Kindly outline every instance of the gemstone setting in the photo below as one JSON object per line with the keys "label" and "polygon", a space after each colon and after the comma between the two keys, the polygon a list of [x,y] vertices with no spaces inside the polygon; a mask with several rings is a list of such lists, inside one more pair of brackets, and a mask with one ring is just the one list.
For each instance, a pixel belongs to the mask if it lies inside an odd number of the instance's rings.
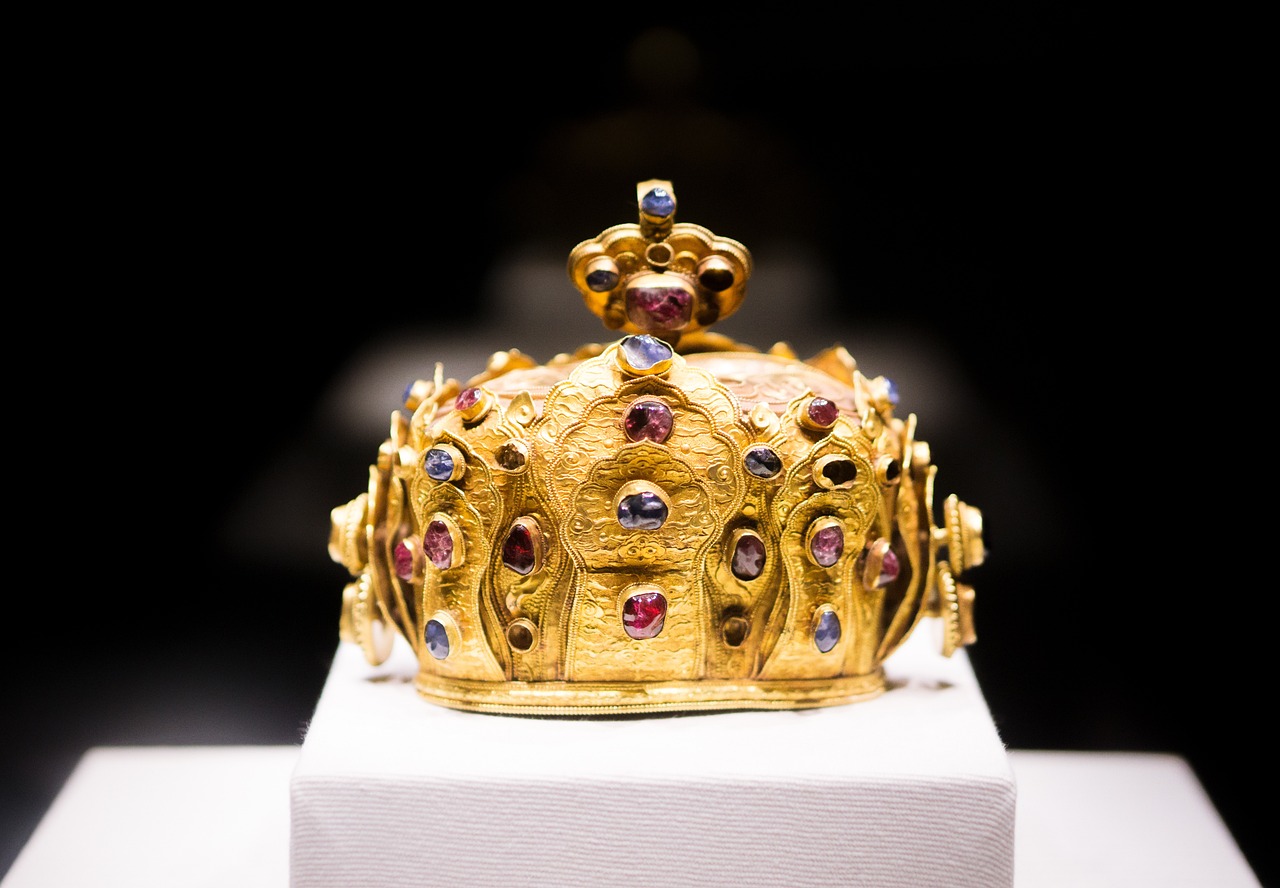
{"label": "gemstone setting", "polygon": [[523,576],[531,574],[540,566],[541,559],[542,537],[536,518],[523,517],[516,520],[509,530],[502,547],[502,559],[506,567]]}
{"label": "gemstone setting", "polygon": [[680,330],[687,326],[692,317],[693,297],[689,292],[678,286],[633,286],[627,288],[625,298],[628,321],[641,329],[655,331],[667,331]]}
{"label": "gemstone setting", "polygon": [[763,541],[753,530],[741,530],[735,536],[731,559],[731,573],[740,580],[751,580],[760,576],[763,572],[766,560],[766,549]]}
{"label": "gemstone setting", "polygon": [[586,280],[588,287],[594,292],[607,292],[616,287],[619,281],[619,275],[616,269],[607,267],[593,269],[587,273]]}
{"label": "gemstone setting", "polygon": [[414,575],[414,552],[407,538],[397,543],[393,550],[393,559],[395,574],[400,580],[407,583],[412,582]]}
{"label": "gemstone setting", "polygon": [[831,518],[820,518],[812,523],[806,535],[806,551],[814,563],[821,567],[828,568],[837,563],[843,553],[844,545],[844,535],[843,526],[838,520]]}
{"label": "gemstone setting", "polygon": [[455,409],[465,412],[473,408],[480,402],[482,395],[481,390],[477,387],[471,387],[461,391],[455,398]]}
{"label": "gemstone setting", "polygon": [[757,477],[767,479],[775,477],[782,469],[782,460],[773,449],[764,445],[760,445],[750,448],[744,455],[743,460],[744,466],[749,473]]}
{"label": "gemstone setting", "polygon": [[815,645],[821,653],[829,653],[839,641],[842,633],[840,620],[835,611],[829,608],[824,608],[815,616],[813,631],[813,638]]}
{"label": "gemstone setting", "polygon": [[438,660],[443,660],[449,656],[451,645],[447,630],[444,624],[438,619],[432,619],[427,622],[424,631],[424,639],[427,649],[431,656]]}
{"label": "gemstone setting", "polygon": [[665,523],[669,515],[669,508],[663,497],[653,489],[640,489],[620,496],[616,508],[617,521],[627,530],[656,530]]}
{"label": "gemstone setting", "polygon": [[889,585],[897,579],[900,573],[900,562],[893,548],[885,549],[880,569],[875,586],[879,588]]}
{"label": "gemstone setting", "polygon": [[644,440],[659,444],[665,442],[673,430],[673,416],[669,407],[661,401],[646,399],[634,402],[628,409],[624,419],[624,428],[627,438],[633,442]]}
{"label": "gemstone setting", "polygon": [[640,199],[640,210],[648,215],[663,218],[669,217],[674,213],[676,205],[674,197],[667,189],[659,187],[653,187]]}
{"label": "gemstone setting", "polygon": [[662,373],[669,367],[674,355],[672,347],[662,340],[647,334],[638,334],[625,337],[621,340],[618,353],[625,369],[638,374]]}
{"label": "gemstone setting", "polygon": [[805,408],[805,416],[814,427],[823,429],[831,427],[839,416],[839,407],[829,399],[822,397],[812,397]]}
{"label": "gemstone setting", "polygon": [[645,639],[655,637],[661,633],[665,620],[668,604],[664,595],[659,591],[651,588],[634,593],[625,600],[622,610],[622,621],[624,630],[628,636],[634,639]]}
{"label": "gemstone setting", "polygon": [[440,516],[429,522],[423,534],[423,550],[428,559],[435,567],[442,570],[452,568],[457,562],[458,553],[453,531],[448,522]]}
{"label": "gemstone setting", "polygon": [[462,461],[459,451],[450,446],[437,446],[428,450],[423,459],[423,467],[426,474],[433,480],[441,482],[453,480],[461,475]]}

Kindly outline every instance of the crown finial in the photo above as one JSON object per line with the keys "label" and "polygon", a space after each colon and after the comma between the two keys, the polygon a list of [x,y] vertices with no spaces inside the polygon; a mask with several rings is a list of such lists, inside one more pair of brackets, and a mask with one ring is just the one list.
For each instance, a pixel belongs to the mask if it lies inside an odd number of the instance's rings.
{"label": "crown finial", "polygon": [[567,272],[590,310],[602,319],[608,329],[659,337],[675,346],[684,335],[700,331],[735,312],[742,303],[753,263],[749,252],[739,241],[717,236],[700,225],[675,222],[677,199],[670,180],[652,179],[637,183],[638,223],[611,226],[594,239],[580,243],[570,254]]}

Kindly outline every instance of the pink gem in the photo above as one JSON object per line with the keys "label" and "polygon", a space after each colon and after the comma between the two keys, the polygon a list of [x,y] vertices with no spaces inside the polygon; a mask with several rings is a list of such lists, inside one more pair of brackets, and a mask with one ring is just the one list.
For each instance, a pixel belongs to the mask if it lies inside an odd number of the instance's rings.
{"label": "pink gem", "polygon": [[481,390],[477,387],[470,387],[462,391],[455,399],[455,408],[460,411],[465,411],[473,407],[480,401],[481,395]]}
{"label": "pink gem", "polygon": [[692,311],[692,297],[680,287],[631,287],[626,292],[627,318],[639,328],[646,331],[669,330],[679,330],[686,326],[690,320]]}
{"label": "pink gem", "polygon": [[454,542],[448,526],[445,522],[437,519],[430,522],[423,535],[423,549],[430,560],[437,568],[446,569],[452,565],[454,550]]}
{"label": "pink gem", "polygon": [[394,547],[393,557],[396,576],[404,582],[411,582],[413,577],[413,553],[403,540]]}
{"label": "pink gem", "polygon": [[636,402],[629,408],[624,421],[626,434],[630,441],[646,440],[657,443],[665,442],[672,430],[673,418],[670,410],[663,402],[652,400]]}
{"label": "pink gem", "polygon": [[810,550],[815,560],[820,566],[829,567],[838,561],[843,551],[844,536],[842,528],[836,524],[821,529],[814,533],[810,541]]}
{"label": "pink gem", "polygon": [[660,592],[644,592],[633,595],[626,600],[623,609],[623,619],[624,629],[629,636],[636,639],[643,639],[657,636],[663,628],[667,606],[666,598]]}
{"label": "pink gem", "polygon": [[824,428],[832,425],[839,416],[839,407],[833,402],[823,397],[813,397],[807,406],[807,413],[810,420],[816,425]]}
{"label": "pink gem", "polygon": [[900,572],[900,563],[898,557],[892,549],[887,549],[884,555],[879,575],[877,579],[877,588],[885,586],[896,580]]}

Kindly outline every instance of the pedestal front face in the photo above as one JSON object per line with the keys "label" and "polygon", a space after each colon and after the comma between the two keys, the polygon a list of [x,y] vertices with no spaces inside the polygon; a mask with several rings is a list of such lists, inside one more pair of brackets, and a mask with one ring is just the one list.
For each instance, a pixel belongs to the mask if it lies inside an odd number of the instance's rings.
{"label": "pedestal front face", "polygon": [[663,886],[802,886],[890,888],[1008,888],[1013,885],[1015,784],[1007,755],[963,650],[948,660],[937,653],[926,624],[886,664],[890,690],[875,699],[823,709],[578,718],[480,714],[432,705],[414,691],[415,660],[404,645],[381,667],[369,667],[355,646],[341,645],[308,732],[291,783],[291,888],[531,886]]}

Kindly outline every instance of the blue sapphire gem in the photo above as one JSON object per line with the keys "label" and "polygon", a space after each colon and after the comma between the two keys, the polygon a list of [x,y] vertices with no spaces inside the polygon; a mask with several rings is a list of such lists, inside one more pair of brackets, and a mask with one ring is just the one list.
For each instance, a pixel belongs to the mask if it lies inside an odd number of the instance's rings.
{"label": "blue sapphire gem", "polygon": [[429,477],[437,481],[447,481],[452,478],[455,466],[453,456],[441,448],[432,448],[426,454],[423,461],[424,469]]}
{"label": "blue sapphire gem", "polygon": [[428,651],[435,659],[444,660],[450,653],[450,644],[445,626],[439,621],[434,619],[427,622],[425,629],[425,640]]}
{"label": "blue sapphire gem", "polygon": [[819,616],[814,629],[814,640],[816,645],[821,652],[826,653],[833,649],[840,639],[841,633],[840,619],[834,611],[826,610]]}
{"label": "blue sapphire gem", "polygon": [[586,274],[586,281],[589,288],[595,292],[604,292],[612,290],[619,282],[619,273],[610,269],[598,269]]}
{"label": "blue sapphire gem", "polygon": [[896,407],[899,402],[899,394],[897,386],[892,379],[885,378],[888,397],[890,404]]}
{"label": "blue sapphire gem", "polygon": [[401,400],[403,404],[408,405],[412,394],[412,391],[416,381],[411,381],[404,388]]}
{"label": "blue sapphire gem", "polygon": [[620,346],[628,365],[637,370],[646,370],[672,358],[674,353],[672,348],[662,340],[647,334],[639,334],[625,337],[622,341]]}
{"label": "blue sapphire gem", "polygon": [[772,478],[782,470],[782,461],[775,451],[766,446],[756,446],[747,451],[744,457],[744,465],[747,471],[760,478]]}
{"label": "blue sapphire gem", "polygon": [[640,207],[643,212],[649,215],[661,217],[671,216],[675,209],[675,200],[667,190],[659,187],[655,187],[645,194],[641,200]]}
{"label": "blue sapphire gem", "polygon": [[668,518],[668,507],[658,495],[651,491],[641,491],[621,498],[617,507],[617,515],[619,523],[628,530],[651,530],[660,528]]}

